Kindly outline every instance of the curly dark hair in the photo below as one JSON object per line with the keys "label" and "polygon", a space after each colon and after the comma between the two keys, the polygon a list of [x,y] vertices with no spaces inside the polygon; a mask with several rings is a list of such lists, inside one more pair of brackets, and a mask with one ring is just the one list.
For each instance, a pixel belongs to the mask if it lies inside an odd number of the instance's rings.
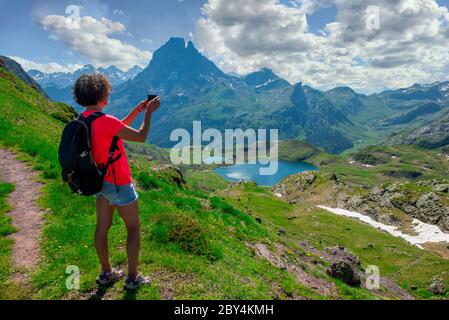
{"label": "curly dark hair", "polygon": [[73,92],[74,100],[80,105],[85,107],[90,106],[96,105],[100,102],[106,100],[112,88],[110,82],[106,76],[99,74],[85,74],[79,77],[75,82],[73,88]]}

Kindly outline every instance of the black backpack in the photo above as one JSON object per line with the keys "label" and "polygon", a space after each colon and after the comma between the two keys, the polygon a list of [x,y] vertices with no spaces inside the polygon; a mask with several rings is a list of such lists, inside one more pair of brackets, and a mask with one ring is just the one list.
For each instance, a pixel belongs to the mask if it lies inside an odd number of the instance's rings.
{"label": "black backpack", "polygon": [[[109,158],[106,164],[97,165],[93,158],[91,146],[91,127],[93,122],[105,114],[100,112],[95,112],[86,118],[81,115],[76,119],[67,124],[63,132],[58,154],[60,163],[62,168],[62,177],[64,181],[68,183],[73,192],[85,196],[91,196],[96,194],[102,190],[104,176],[106,175],[109,165],[117,161],[122,156],[121,152],[117,157],[113,158],[115,151],[118,150],[118,137],[113,138],[109,152]],[[113,171],[114,179],[115,181],[115,175]],[[117,192],[118,188],[116,184]]]}

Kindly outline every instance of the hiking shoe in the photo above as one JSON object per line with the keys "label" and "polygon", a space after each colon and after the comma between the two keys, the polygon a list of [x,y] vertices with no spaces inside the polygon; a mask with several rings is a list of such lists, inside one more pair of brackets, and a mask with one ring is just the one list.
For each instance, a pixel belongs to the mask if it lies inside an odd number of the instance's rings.
{"label": "hiking shoe", "polygon": [[101,272],[101,273],[98,278],[97,277],[96,283],[101,286],[107,286],[119,281],[124,276],[124,272],[120,270],[112,270],[112,272]]}
{"label": "hiking shoe", "polygon": [[124,288],[128,290],[135,290],[142,286],[143,285],[149,285],[150,283],[150,279],[149,277],[145,277],[139,274],[136,278],[135,280],[130,279],[129,276],[127,277],[125,281]]}

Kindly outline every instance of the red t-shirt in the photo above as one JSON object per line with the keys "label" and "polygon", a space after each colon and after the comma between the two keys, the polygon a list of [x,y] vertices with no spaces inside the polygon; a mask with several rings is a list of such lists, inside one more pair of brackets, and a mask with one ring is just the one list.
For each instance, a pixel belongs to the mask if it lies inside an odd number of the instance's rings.
{"label": "red t-shirt", "polygon": [[[110,115],[105,115],[95,120],[92,125],[92,151],[94,160],[98,164],[106,164],[108,160],[110,147],[113,139],[122,128],[126,126],[122,121]],[[119,138],[118,143],[119,150],[114,153],[114,158],[121,152],[122,156],[118,160],[108,167],[108,170],[104,180],[110,183],[120,185],[132,184],[132,176],[127,157],[126,156],[124,148],[123,140]],[[82,114],[86,118],[87,117],[96,111],[87,111]],[[113,170],[115,175],[115,180],[114,182]]]}

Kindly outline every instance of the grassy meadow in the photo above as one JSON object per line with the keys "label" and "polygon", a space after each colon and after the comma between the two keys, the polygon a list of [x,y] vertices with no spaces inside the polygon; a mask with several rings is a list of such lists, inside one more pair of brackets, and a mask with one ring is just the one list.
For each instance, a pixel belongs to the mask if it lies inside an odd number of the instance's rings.
{"label": "grassy meadow", "polygon": [[[0,299],[97,299],[103,296],[109,299],[289,299],[293,297],[311,299],[328,299],[332,297],[321,294],[297,280],[291,273],[270,263],[256,254],[251,244],[262,243],[271,248],[278,244],[288,247],[293,257],[297,251],[309,256],[313,255],[300,247],[299,242],[306,241],[318,248],[334,245],[344,245],[360,257],[364,266],[374,264],[380,266],[382,274],[389,276],[418,298],[431,298],[425,287],[435,274],[449,281],[449,261],[410,245],[401,240],[352,220],[332,215],[312,207],[291,205],[274,197],[267,188],[258,187],[250,183],[231,187],[228,183],[211,171],[186,171],[187,185],[175,183],[169,175],[159,174],[155,169],[157,161],[148,162],[143,155],[131,157],[133,174],[138,186],[142,232],[141,273],[151,276],[153,284],[134,293],[122,291],[123,281],[103,292],[97,290],[95,280],[100,270],[93,243],[95,224],[95,199],[73,195],[60,178],[60,170],[57,158],[57,148],[64,124],[72,115],[70,108],[50,102],[0,67],[0,146],[18,153],[20,159],[40,172],[40,181],[45,184],[39,204],[47,212],[41,240],[41,257],[39,265],[29,273],[29,283],[19,287],[9,278],[15,271],[10,262],[12,242],[6,236],[14,231],[6,214],[9,209],[5,199],[15,186],[0,183]],[[351,177],[355,183],[372,183],[386,167],[360,174],[361,168],[352,169],[344,160],[319,154],[313,157],[314,161],[324,162],[323,171],[333,166],[339,175]],[[304,265],[305,272],[334,285],[340,299],[380,299],[379,295],[362,288],[352,288],[328,276],[322,269]],[[126,231],[123,223],[116,214],[109,238],[111,260],[114,266],[126,268]],[[81,274],[81,288],[77,291],[69,291],[65,285],[67,266],[79,266]],[[442,165],[413,150],[404,149],[400,156],[405,161],[419,161],[432,164],[435,170],[443,170]],[[278,234],[279,227],[286,228],[286,234]],[[387,164],[388,168],[395,168],[395,164]]]}

